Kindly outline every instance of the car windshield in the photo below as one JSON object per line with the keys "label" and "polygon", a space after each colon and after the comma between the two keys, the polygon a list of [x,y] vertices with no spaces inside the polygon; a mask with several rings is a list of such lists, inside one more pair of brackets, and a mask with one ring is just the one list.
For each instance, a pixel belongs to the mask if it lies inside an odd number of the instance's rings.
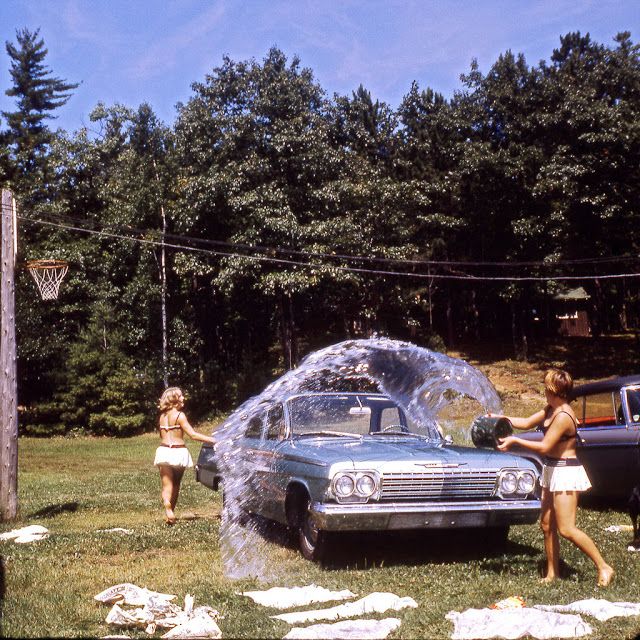
{"label": "car windshield", "polygon": [[292,433],[294,437],[317,435],[358,437],[369,434],[380,436],[421,436],[436,440],[440,438],[436,430],[418,425],[409,419],[389,398],[365,394],[325,395],[315,395],[297,396],[289,400],[288,405]]}

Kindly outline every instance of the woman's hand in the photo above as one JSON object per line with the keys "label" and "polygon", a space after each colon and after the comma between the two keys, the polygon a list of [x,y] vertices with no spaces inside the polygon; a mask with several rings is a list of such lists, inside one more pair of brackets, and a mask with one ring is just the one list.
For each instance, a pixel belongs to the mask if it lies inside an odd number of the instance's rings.
{"label": "woman's hand", "polygon": [[507,451],[519,438],[512,436],[508,436],[504,438],[499,438],[498,441],[497,449],[501,451]]}

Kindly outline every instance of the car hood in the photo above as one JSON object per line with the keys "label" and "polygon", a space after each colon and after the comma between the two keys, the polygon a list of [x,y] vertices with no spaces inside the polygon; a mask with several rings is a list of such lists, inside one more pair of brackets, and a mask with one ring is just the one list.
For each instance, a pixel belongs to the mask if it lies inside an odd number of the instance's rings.
{"label": "car hood", "polygon": [[290,456],[316,463],[327,464],[350,461],[357,466],[380,466],[390,462],[425,463],[466,466],[468,468],[501,468],[505,467],[534,468],[532,463],[518,456],[492,450],[453,446],[441,446],[420,438],[405,437],[388,439],[379,435],[355,440],[328,438],[311,438],[294,441],[287,452]]}

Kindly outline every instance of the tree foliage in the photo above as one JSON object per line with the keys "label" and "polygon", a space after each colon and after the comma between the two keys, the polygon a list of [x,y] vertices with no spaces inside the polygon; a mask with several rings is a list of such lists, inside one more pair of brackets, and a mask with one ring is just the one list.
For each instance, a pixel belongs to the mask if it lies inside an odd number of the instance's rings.
{"label": "tree foliage", "polygon": [[[607,47],[578,32],[564,35],[548,60],[531,67],[521,54],[505,51],[484,74],[474,61],[451,100],[414,82],[397,109],[375,99],[363,85],[348,95],[328,97],[309,70],[274,47],[262,60],[234,61],[227,57],[198,83],[170,128],[158,121],[150,106],[97,105],[91,117],[99,133],[48,131],[44,119],[64,104],[75,85],[51,77],[44,64],[46,50],[38,32],[18,31],[18,46],[7,45],[18,106],[0,135],[0,161],[20,197],[22,258],[66,258],[72,267],[56,304],[41,303],[27,278],[18,278],[20,389],[23,429],[42,434],[81,428],[96,433],[130,434],[150,427],[166,366],[170,383],[186,387],[195,413],[225,411],[252,394],[310,350],[346,338],[382,334],[440,348],[466,340],[509,339],[517,356],[526,357],[527,345],[554,330],[553,295],[567,285],[562,276],[585,278],[568,283],[588,290],[594,331],[638,330],[638,280],[605,277],[637,270],[639,244],[637,211],[640,158],[640,49],[623,32]],[[162,309],[166,309],[168,360],[162,360]]]}

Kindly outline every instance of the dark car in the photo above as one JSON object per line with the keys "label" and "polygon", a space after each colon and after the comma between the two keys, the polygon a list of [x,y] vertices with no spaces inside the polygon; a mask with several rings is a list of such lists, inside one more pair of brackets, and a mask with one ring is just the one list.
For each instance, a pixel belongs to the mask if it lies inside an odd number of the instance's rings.
{"label": "dark car", "polygon": [[[491,535],[492,541],[505,540],[510,524],[534,524],[539,514],[538,473],[534,464],[512,454],[452,445],[435,426],[414,424],[390,398],[381,394],[324,392],[297,394],[264,407],[260,415],[247,415],[243,432],[235,444],[233,465],[244,464],[242,484],[250,487],[243,507],[247,511],[284,524],[299,532],[300,549],[308,559],[321,559],[325,553],[329,537],[340,531],[379,531],[409,529],[475,529],[475,537]],[[203,484],[214,489],[226,482],[219,447],[204,444],[196,466],[196,477]]]}
{"label": "dark car", "polygon": [[[640,375],[618,377],[575,386],[570,400],[578,421],[577,455],[584,466],[592,484],[591,495],[628,498],[633,487],[640,483]],[[511,450],[541,465],[541,458],[529,450],[515,448]],[[543,434],[539,429],[516,434],[520,437],[531,440],[542,440]]]}

